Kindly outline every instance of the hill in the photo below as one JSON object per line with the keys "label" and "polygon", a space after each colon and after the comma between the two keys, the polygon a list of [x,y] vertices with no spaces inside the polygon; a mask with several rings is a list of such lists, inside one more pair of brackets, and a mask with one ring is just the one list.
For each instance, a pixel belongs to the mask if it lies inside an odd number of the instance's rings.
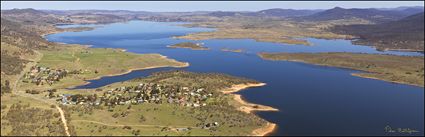
{"label": "hill", "polygon": [[242,16],[261,17],[294,17],[305,16],[313,14],[322,11],[320,10],[304,10],[286,9],[275,8],[273,9],[268,9],[255,12],[235,12],[219,11],[213,12],[206,14],[209,16],[219,17],[223,17],[230,16],[230,17],[235,16]]}
{"label": "hill", "polygon": [[355,42],[361,44],[372,45],[382,49],[405,49],[413,50],[424,51],[424,14],[423,12],[401,19],[401,20],[384,23],[372,25],[355,25],[339,26],[335,26],[332,30],[333,32],[341,34],[345,34],[357,36],[360,39]]}
{"label": "hill", "polygon": [[405,12],[407,9],[401,11],[395,10],[389,10],[367,9],[346,9],[338,7],[335,7],[335,8],[316,13],[308,16],[301,17],[295,18],[296,20],[303,21],[324,21],[335,20],[350,19],[354,19],[354,18],[367,20],[372,22],[379,23],[398,20],[404,17],[408,16],[412,14],[411,12]]}
{"label": "hill", "polygon": [[66,18],[61,18],[58,16],[41,11],[29,8],[30,9],[20,9],[2,10],[1,13],[1,17],[4,18],[5,18],[11,21],[19,22],[27,24],[39,24],[54,23],[58,23],[62,22],[63,23],[70,22],[65,19]]}
{"label": "hill", "polygon": [[256,15],[259,16],[269,16],[286,17],[291,17],[306,16],[311,15],[315,13],[322,11],[320,10],[303,10],[285,9],[276,8],[272,9],[263,10],[256,12]]}

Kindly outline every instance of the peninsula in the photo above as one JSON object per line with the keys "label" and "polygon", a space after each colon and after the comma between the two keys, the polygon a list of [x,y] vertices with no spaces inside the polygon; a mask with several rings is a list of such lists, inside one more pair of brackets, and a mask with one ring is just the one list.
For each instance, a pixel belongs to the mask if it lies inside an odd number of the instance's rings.
{"label": "peninsula", "polygon": [[[69,126],[74,127],[74,132],[80,135],[117,135],[130,134],[137,135],[141,133],[144,135],[159,135],[163,136],[170,135],[182,136],[189,135],[212,135],[216,136],[227,135],[264,135],[273,131],[276,125],[266,121],[251,113],[251,111],[278,111],[271,107],[249,103],[244,101],[238,96],[234,94],[229,94],[246,88],[262,86],[266,84],[253,80],[215,73],[198,73],[183,71],[165,71],[155,73],[145,78],[139,78],[109,85],[95,89],[91,91],[83,90],[60,90],[54,93],[59,95],[64,94],[76,99],[58,102],[72,105],[64,106],[71,118]],[[48,92],[37,94],[37,96],[47,96]]]}
{"label": "peninsula", "polygon": [[303,62],[313,64],[346,68],[357,70],[365,71],[367,73],[355,73],[351,75],[367,78],[377,79],[392,82],[413,85],[417,86],[424,87],[424,57],[395,56],[391,55],[366,54],[348,53],[260,53],[259,56],[264,59],[271,60],[279,60],[288,61]]}

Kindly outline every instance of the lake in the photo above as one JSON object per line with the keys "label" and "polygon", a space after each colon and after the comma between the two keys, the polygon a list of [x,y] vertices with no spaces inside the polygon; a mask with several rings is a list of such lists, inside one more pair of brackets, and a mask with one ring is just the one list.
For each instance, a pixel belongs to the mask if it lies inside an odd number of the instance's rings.
{"label": "lake", "polygon": [[[411,56],[423,56],[423,53],[411,52],[387,51],[383,52],[369,46],[353,45],[349,40],[330,40],[305,38],[315,46],[293,45],[263,42],[257,42],[251,39],[218,39],[195,41],[202,43],[211,50],[198,51],[187,49],[180,49],[166,48],[170,45],[191,40],[175,39],[171,37],[205,31],[214,31],[214,29],[204,28],[189,28],[178,26],[184,23],[175,23],[136,21],[132,21],[124,23],[116,23],[104,25],[90,25],[97,28],[89,31],[59,33],[46,36],[49,41],[78,44],[90,45],[94,48],[118,48],[125,49],[129,52],[140,53],[158,53],[177,60],[190,63],[190,67],[178,69],[196,72],[216,72],[254,79],[268,84],[263,87],[247,89],[237,93],[250,102],[279,108],[280,112],[255,112],[261,117],[278,125],[278,129],[270,135],[424,135],[424,88],[381,81],[351,76],[350,74],[358,71],[291,62],[263,60],[255,54],[262,52],[345,52],[404,55]],[[177,68],[160,68],[156,69],[134,71],[124,75],[105,77],[95,80],[91,80],[89,84],[77,87],[78,88],[94,88],[139,77],[147,76],[153,72]],[[383,130],[388,126],[394,128],[408,128],[421,131],[413,134],[404,133],[388,133]],[[227,52],[221,51],[222,48],[235,49],[243,49],[242,53]],[[75,26],[86,26],[84,25],[72,25]]]}

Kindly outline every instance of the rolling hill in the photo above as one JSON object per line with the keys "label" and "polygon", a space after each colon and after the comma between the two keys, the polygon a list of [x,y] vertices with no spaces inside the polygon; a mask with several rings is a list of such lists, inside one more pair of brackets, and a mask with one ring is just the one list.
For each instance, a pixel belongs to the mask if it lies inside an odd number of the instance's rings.
{"label": "rolling hill", "polygon": [[382,49],[399,49],[424,51],[424,12],[409,16],[399,20],[385,23],[370,25],[354,25],[340,26],[336,26],[331,30],[336,33],[353,35],[359,38],[356,43],[360,44],[364,44],[376,46]]}
{"label": "rolling hill", "polygon": [[217,17],[234,16],[245,16],[264,17],[294,17],[305,16],[310,15],[321,11],[323,10],[304,10],[286,9],[275,8],[273,9],[268,9],[255,12],[236,12],[220,11],[212,12],[206,15],[211,16]]}
{"label": "rolling hill", "polygon": [[323,10],[302,10],[286,9],[274,8],[276,9],[271,9],[263,10],[256,12],[256,15],[259,16],[268,16],[285,17],[293,17],[306,16],[314,14]]}
{"label": "rolling hill", "polygon": [[381,23],[385,22],[398,20],[404,17],[410,16],[411,15],[417,13],[417,10],[411,9],[412,8],[407,8],[403,10],[390,10],[368,9],[346,9],[338,7],[335,7],[335,8],[316,13],[311,15],[301,17],[293,18],[299,21],[325,21],[334,20],[353,19],[357,18],[358,19],[362,19],[377,23]]}

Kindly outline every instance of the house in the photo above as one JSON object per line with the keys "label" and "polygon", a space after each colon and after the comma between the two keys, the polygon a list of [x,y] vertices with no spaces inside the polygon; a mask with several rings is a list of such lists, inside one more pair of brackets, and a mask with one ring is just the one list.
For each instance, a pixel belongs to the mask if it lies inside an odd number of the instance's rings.
{"label": "house", "polygon": [[202,87],[201,89],[197,89],[196,92],[199,93],[204,91],[204,89]]}
{"label": "house", "polygon": [[62,97],[62,104],[69,104],[69,102],[71,99],[72,95],[70,94],[63,94]]}
{"label": "house", "polygon": [[208,123],[206,124],[201,128],[206,129],[213,128],[214,127],[218,127],[219,125],[219,123],[218,122],[214,122],[212,123]]}
{"label": "house", "polygon": [[176,128],[176,131],[188,131],[190,129],[186,128]]}
{"label": "house", "polygon": [[138,102],[139,104],[144,102],[144,100],[140,98],[140,99],[137,100],[137,104]]}

